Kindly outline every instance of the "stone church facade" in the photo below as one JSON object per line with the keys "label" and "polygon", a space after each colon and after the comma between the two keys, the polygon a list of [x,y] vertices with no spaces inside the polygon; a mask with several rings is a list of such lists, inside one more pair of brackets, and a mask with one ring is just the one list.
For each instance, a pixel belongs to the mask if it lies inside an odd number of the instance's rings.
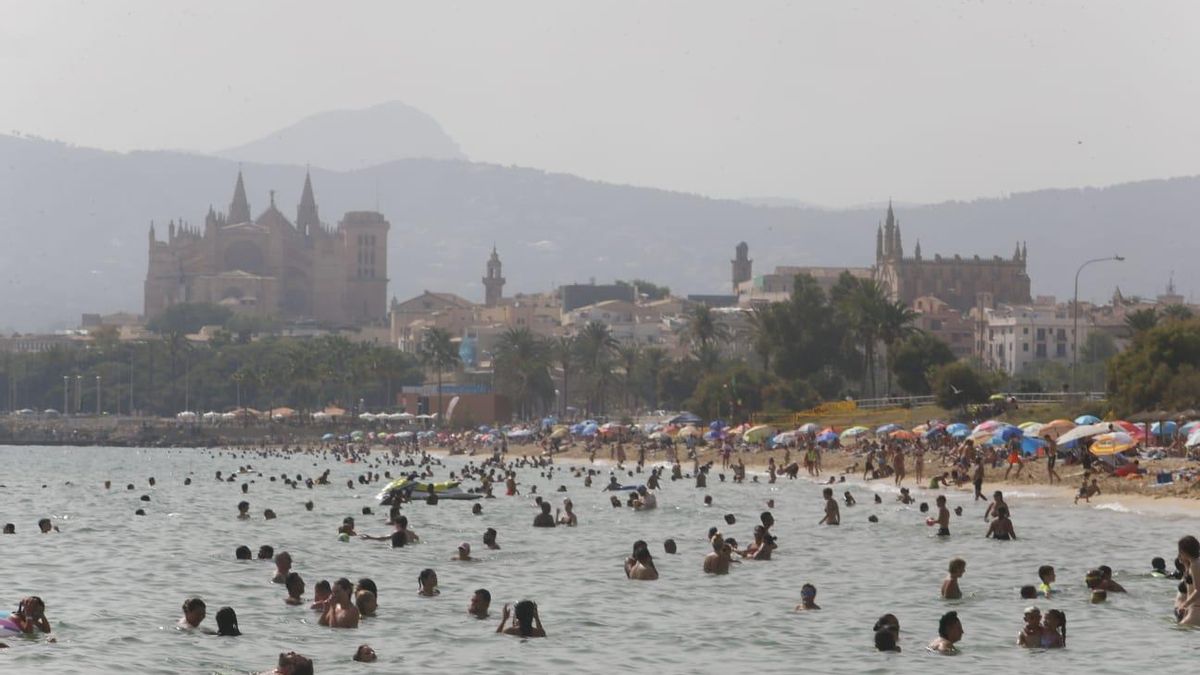
{"label": "stone church facade", "polygon": [[310,176],[306,177],[294,224],[276,206],[272,190],[269,207],[253,220],[240,170],[228,214],[209,209],[202,228],[170,221],[166,241],[158,241],[153,223],[149,232],[149,263],[144,292],[144,316],[149,321],[177,302],[215,302],[240,311],[272,315],[290,321],[311,319],[332,324],[363,324],[384,322],[387,312],[387,237],[390,225],[382,214],[372,211],[348,211],[335,227],[320,222]]}
{"label": "stone church facade", "polygon": [[885,222],[877,230],[875,277],[892,298],[910,306],[918,298],[932,295],[962,313],[978,306],[990,307],[997,304],[1026,305],[1032,301],[1030,279],[1026,270],[1027,251],[1024,245],[1018,244],[1011,260],[995,256],[989,259],[976,255],[971,258],[935,256],[931,259],[923,258],[919,241],[915,245],[912,257],[904,257],[899,221],[889,203]]}

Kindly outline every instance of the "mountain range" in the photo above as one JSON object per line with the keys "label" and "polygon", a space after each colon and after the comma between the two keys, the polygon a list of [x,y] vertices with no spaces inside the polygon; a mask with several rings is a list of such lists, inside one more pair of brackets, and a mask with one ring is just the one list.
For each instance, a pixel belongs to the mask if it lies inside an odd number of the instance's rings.
{"label": "mountain range", "polygon": [[[884,209],[877,207],[838,210],[781,204],[765,205],[597,181],[533,169],[471,162],[456,156],[394,158],[356,169],[352,159],[371,155],[349,149],[341,170],[327,169],[316,160],[336,162],[337,156],[290,154],[285,143],[272,155],[269,143],[245,146],[227,157],[168,151],[110,152],[35,138],[0,136],[0,312],[0,331],[31,331],[75,326],[82,312],[140,311],[147,258],[147,229],[154,220],[161,238],[170,219],[201,225],[209,205],[226,211],[240,163],[254,214],[266,208],[270,189],[284,213],[294,215],[306,169],[298,157],[307,156],[321,216],[333,223],[347,210],[378,209],[389,219],[390,292],[403,299],[429,288],[481,299],[483,266],[494,243],[503,261],[508,292],[547,290],[564,283],[641,278],[670,286],[677,293],[728,293],[734,245],[748,241],[756,275],[779,265],[868,266],[874,262],[875,231]],[[997,198],[898,208],[906,252],[920,239],[924,255],[1011,255],[1016,241],[1027,240],[1034,293],[1069,297],[1077,264],[1089,258],[1122,254],[1126,263],[1091,266],[1085,276],[1082,296],[1103,301],[1118,283],[1126,294],[1161,291],[1171,270],[1185,296],[1200,285],[1200,273],[1191,264],[1198,176],[1094,188],[1045,190]],[[280,162],[252,161],[246,152],[256,146]],[[458,151],[452,140],[439,146],[450,155]],[[360,140],[373,138],[366,127],[357,130]]]}

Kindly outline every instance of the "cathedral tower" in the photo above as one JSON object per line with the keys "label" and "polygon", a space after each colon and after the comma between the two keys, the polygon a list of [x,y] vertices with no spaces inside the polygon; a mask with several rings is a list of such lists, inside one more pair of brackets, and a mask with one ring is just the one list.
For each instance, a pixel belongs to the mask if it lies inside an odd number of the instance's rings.
{"label": "cathedral tower", "polygon": [[238,224],[251,221],[250,209],[247,198],[241,170],[239,169],[235,187],[235,191],[230,206],[228,217],[229,224]]}
{"label": "cathedral tower", "polygon": [[748,258],[748,245],[745,241],[738,243],[735,249],[735,259],[731,260],[732,268],[732,278],[733,294],[738,294],[739,285],[743,282],[751,280],[752,276],[752,260]]}
{"label": "cathedral tower", "polygon": [[482,280],[485,290],[485,306],[492,307],[499,305],[502,297],[503,287],[506,281],[502,275],[502,264],[498,255],[495,245],[490,257],[486,264],[485,276]]}

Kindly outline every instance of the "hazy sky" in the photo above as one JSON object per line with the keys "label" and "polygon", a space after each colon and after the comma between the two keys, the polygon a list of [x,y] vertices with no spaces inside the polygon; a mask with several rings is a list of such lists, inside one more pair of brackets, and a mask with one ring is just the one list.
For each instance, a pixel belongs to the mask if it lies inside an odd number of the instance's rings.
{"label": "hazy sky", "polygon": [[698,2],[369,2],[123,1],[75,2],[0,0],[0,134],[16,131],[109,149],[177,148],[210,151],[245,142],[315,112],[401,100],[432,114],[475,160],[569,172],[592,178],[726,196],[780,196],[833,206],[882,200],[929,201],[1200,173],[1200,36],[1200,2],[931,2]]}

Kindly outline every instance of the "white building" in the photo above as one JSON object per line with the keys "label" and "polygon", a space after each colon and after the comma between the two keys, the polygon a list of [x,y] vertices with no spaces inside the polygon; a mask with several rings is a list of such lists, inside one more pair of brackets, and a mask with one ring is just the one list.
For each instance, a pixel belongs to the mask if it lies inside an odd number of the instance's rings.
{"label": "white building", "polygon": [[1013,375],[1021,374],[1032,363],[1040,361],[1056,361],[1070,366],[1076,343],[1082,350],[1087,338],[1087,318],[1081,316],[1078,327],[1079,334],[1076,340],[1073,317],[1067,306],[1010,306],[1002,305],[995,309],[985,309],[977,330],[977,344],[981,361],[987,367]]}
{"label": "white building", "polygon": [[621,300],[609,300],[562,313],[562,325],[573,333],[578,333],[589,323],[594,321],[606,325],[615,339],[623,344],[663,345],[672,334],[664,323],[661,308],[637,305]]}

